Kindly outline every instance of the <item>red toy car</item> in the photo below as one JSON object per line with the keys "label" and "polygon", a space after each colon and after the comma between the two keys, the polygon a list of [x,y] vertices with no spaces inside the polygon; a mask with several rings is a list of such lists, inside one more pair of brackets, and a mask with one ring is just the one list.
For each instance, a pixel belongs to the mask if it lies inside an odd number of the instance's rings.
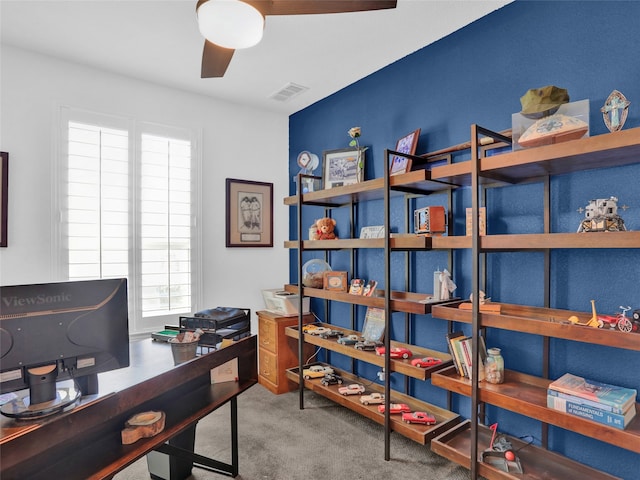
{"label": "red toy car", "polygon": [[[411,408],[406,404],[400,403],[391,403],[390,406],[390,413],[393,414],[409,412],[411,412]],[[383,404],[378,406],[378,410],[381,414],[385,412],[385,404],[384,406]]]}
{"label": "red toy car", "polygon": [[436,421],[435,417],[425,412],[412,412],[408,413],[402,413],[402,420],[408,423],[418,423],[428,425],[435,425]]}
{"label": "red toy car", "polygon": [[421,358],[417,358],[412,360],[411,363],[413,366],[420,367],[425,367],[423,368],[434,366],[442,363],[442,360],[434,357],[425,357]]}
{"label": "red toy car", "polygon": [[[412,352],[406,348],[400,347],[390,347],[390,358],[400,358],[407,359],[412,356]],[[386,350],[384,346],[380,346],[375,348],[377,355],[384,355]]]}

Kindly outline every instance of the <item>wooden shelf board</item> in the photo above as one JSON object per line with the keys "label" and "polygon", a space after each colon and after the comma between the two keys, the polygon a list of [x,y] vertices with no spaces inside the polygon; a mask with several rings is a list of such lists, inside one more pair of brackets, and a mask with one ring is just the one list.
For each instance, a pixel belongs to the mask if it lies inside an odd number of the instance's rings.
{"label": "wooden shelf board", "polygon": [[[303,295],[311,297],[378,308],[385,308],[384,290],[375,290],[374,296],[368,297],[360,295],[354,295],[347,293],[307,287],[303,287]],[[391,296],[391,309],[396,311],[424,315],[429,314],[433,306],[441,302],[422,303],[422,301],[432,298],[432,294],[396,291],[392,291]],[[284,290],[290,293],[298,294],[298,286],[289,284],[284,286]]]}
{"label": "wooden shelf board", "polygon": [[[346,239],[322,240],[303,240],[303,246],[304,250],[329,250],[352,249],[381,249],[385,248],[385,238],[370,239],[348,238]],[[421,236],[410,234],[405,234],[390,238],[390,248],[393,250],[426,250],[431,249],[431,237]],[[299,242],[296,240],[289,240],[284,242],[284,248],[296,249],[299,248]]]}
{"label": "wooden shelf board", "polygon": [[[488,235],[479,237],[480,250],[484,252],[499,251],[515,251],[560,249],[640,248],[640,231],[624,231],[622,232],[599,232],[579,233],[567,232],[553,233]],[[428,250],[467,249],[471,248],[472,236],[437,236],[429,237],[411,234],[403,234],[390,238],[390,249],[395,250]],[[384,238],[378,239],[344,239],[313,241],[303,241],[304,250],[331,250],[365,248],[384,248]],[[284,243],[285,248],[296,249],[300,246],[298,241],[291,240]]]}
{"label": "wooden shelf board", "polygon": [[[480,160],[480,176],[498,178],[514,183],[526,181],[548,175],[557,175],[601,168],[608,168],[638,163],[640,156],[640,128],[634,128],[582,139],[534,148],[524,149],[484,158]],[[471,160],[452,164],[432,167],[432,179],[462,185],[471,185]]]}
{"label": "wooden shelf board", "polygon": [[[392,430],[418,443],[425,445],[433,438],[450,428],[459,421],[459,416],[449,411],[392,390],[391,401],[397,403],[406,403],[415,411],[425,411],[433,415],[436,419],[436,425],[430,425],[407,424],[401,420],[401,415],[390,415],[390,425]],[[304,380],[305,387],[361,415],[374,421],[379,424],[384,425],[385,415],[377,411],[378,405],[363,405],[360,401],[360,395],[342,395],[337,391],[341,385],[322,386],[321,379]],[[359,383],[367,385],[367,394],[373,392],[384,393],[384,389],[381,385],[371,384],[370,380],[360,378],[354,375],[332,367],[344,380],[344,385],[351,383]],[[287,370],[287,377],[295,383],[299,382],[299,369],[295,367]]]}
{"label": "wooden shelf board", "polygon": [[[391,368],[393,372],[397,372],[421,380],[425,380],[430,377],[432,373],[447,366],[451,365],[452,357],[447,353],[437,351],[413,345],[392,341],[390,346],[408,348],[413,353],[413,357],[409,359],[391,359]],[[335,338],[326,339],[309,334],[304,334],[304,342],[357,359],[372,364],[384,367],[385,357],[376,354],[375,351],[364,351],[357,349],[352,345],[347,345],[339,344]],[[430,357],[440,358],[443,362],[441,364],[428,368],[414,367],[410,361],[414,358]],[[354,334],[360,336],[360,332],[336,327],[332,325],[320,323],[318,325],[329,328],[340,330],[346,335]],[[285,327],[285,334],[295,339],[299,339],[299,332],[297,327]]]}
{"label": "wooden shelf board", "polygon": [[[302,203],[308,205],[317,205],[330,207],[343,205],[353,202],[359,202],[380,199],[384,198],[384,178],[381,177],[355,184],[307,193],[302,195]],[[431,180],[431,170],[418,170],[390,177],[390,184],[391,194],[395,195],[407,193],[424,194],[448,190],[457,186],[438,180]],[[284,198],[284,204],[290,206],[296,206],[298,202],[298,196],[294,195]]]}
{"label": "wooden shelf board", "polygon": [[[489,480],[543,479],[550,480],[554,479],[561,480],[576,478],[594,480],[612,480],[618,478],[576,462],[554,452],[532,445],[528,445],[520,439],[508,437],[518,455],[523,472],[522,474],[508,473],[481,461],[482,452],[490,446],[492,431],[484,425],[478,425],[478,470],[480,475]],[[456,425],[448,431],[433,439],[431,443],[431,449],[436,453],[469,469],[470,465],[471,440],[470,433],[471,422],[467,420]]]}
{"label": "wooden shelf board", "polygon": [[[479,400],[484,402],[531,417],[540,421],[573,431],[640,454],[640,416],[638,416],[623,430],[608,426],[570,414],[554,410],[547,407],[547,388],[551,380],[536,377],[512,371],[505,370],[505,383],[496,385],[483,382],[479,383]],[[432,373],[432,384],[466,396],[471,396],[471,381],[460,376],[452,366]],[[635,406],[640,412],[640,403]]]}
{"label": "wooden shelf board", "polygon": [[[627,349],[636,351],[640,351],[640,334],[634,333],[626,333],[616,330],[606,328],[602,329],[572,324],[567,322],[570,316],[576,316],[583,321],[591,318],[592,313],[510,304],[501,304],[501,314],[480,313],[480,325],[484,327],[490,327],[522,332],[550,337]],[[433,305],[431,314],[435,317],[465,323],[472,323],[472,311],[457,308],[460,302]]]}
{"label": "wooden shelf board", "polygon": [[485,251],[511,251],[555,249],[627,248],[640,248],[640,231],[626,231],[624,232],[606,232],[529,234],[495,235],[480,236],[480,250]]}

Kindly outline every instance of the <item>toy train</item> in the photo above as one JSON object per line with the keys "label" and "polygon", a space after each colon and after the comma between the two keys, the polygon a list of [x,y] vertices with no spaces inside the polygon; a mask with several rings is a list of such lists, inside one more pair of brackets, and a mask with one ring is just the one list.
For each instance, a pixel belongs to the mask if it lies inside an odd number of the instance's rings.
{"label": "toy train", "polygon": [[[617,197],[612,196],[607,199],[596,199],[590,200],[588,205],[584,208],[585,214],[585,219],[581,221],[580,225],[577,232],[593,232],[616,231],[626,231],[626,227],[623,220],[618,214]],[[583,212],[582,207],[578,211]]]}

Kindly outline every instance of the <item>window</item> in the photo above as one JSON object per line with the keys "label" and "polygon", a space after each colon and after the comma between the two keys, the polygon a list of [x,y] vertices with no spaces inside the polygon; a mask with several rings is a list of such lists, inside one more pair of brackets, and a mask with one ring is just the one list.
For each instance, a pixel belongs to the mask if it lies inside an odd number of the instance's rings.
{"label": "window", "polygon": [[56,199],[61,213],[61,221],[58,230],[61,276],[70,280],[128,277],[130,303],[133,307],[132,331],[147,331],[163,326],[167,315],[175,322],[175,315],[195,311],[198,287],[195,283],[197,259],[196,199],[194,149],[193,134],[182,130],[82,112],[64,108],[61,122],[63,139]]}
{"label": "window", "polygon": [[191,151],[190,142],[144,134],[141,138],[140,203],[140,223],[142,310],[143,316],[173,311],[178,312],[190,312],[191,304],[190,286],[191,282]]}
{"label": "window", "polygon": [[129,160],[127,131],[74,122],[68,122],[68,145],[66,199],[67,238],[68,250],[68,280],[125,277],[129,277]]}

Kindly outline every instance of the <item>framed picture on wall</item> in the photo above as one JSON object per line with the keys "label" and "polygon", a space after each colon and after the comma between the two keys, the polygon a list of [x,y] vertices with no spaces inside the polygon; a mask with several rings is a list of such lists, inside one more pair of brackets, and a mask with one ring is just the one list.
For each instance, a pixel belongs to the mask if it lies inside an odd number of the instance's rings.
{"label": "framed picture on wall", "polygon": [[[414,131],[410,133],[398,140],[395,149],[396,152],[412,155],[415,155],[418,139],[421,131],[420,127]],[[398,155],[394,155],[391,161],[390,170],[390,176],[396,175],[409,172],[411,168],[412,159]]]}
{"label": "framed picture on wall", "polygon": [[0,247],[7,247],[8,243],[7,227],[8,223],[8,162],[9,154],[6,152],[0,152]]}
{"label": "framed picture on wall", "polygon": [[268,183],[226,178],[226,247],[273,247],[273,183]]}
{"label": "framed picture on wall", "polygon": [[353,148],[345,148],[347,149],[332,150],[323,152],[323,171],[324,189],[328,189],[340,186],[355,184],[363,181],[364,172],[359,160],[358,154],[364,155],[363,149]]}

